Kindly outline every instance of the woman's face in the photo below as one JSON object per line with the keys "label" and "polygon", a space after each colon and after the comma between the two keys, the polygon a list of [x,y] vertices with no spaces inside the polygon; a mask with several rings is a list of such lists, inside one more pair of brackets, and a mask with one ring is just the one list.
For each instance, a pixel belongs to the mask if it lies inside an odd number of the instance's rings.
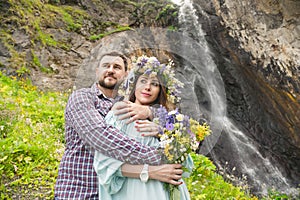
{"label": "woman's face", "polygon": [[137,103],[143,105],[149,105],[154,102],[157,98],[159,94],[160,90],[160,86],[159,81],[157,78],[158,77],[150,77],[145,75],[141,75],[138,79],[136,84],[135,95],[136,98],[135,103]]}

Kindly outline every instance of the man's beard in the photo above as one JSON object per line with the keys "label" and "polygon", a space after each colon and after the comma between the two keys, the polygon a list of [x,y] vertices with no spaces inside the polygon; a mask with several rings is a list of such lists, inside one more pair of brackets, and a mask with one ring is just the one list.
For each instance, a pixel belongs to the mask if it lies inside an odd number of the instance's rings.
{"label": "man's beard", "polygon": [[111,85],[106,84],[104,80],[99,80],[98,83],[100,86],[104,88],[113,90],[117,84],[118,83]]}
{"label": "man's beard", "polygon": [[100,86],[107,89],[112,89],[110,90],[116,89],[117,90],[121,84],[121,80],[120,82],[116,82],[115,84],[111,85],[106,84],[104,80],[103,78],[103,80],[99,80],[98,83]]}

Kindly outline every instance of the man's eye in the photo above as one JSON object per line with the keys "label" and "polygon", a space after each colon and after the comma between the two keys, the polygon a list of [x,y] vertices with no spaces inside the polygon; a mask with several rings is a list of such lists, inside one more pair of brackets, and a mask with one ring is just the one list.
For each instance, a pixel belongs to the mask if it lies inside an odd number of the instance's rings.
{"label": "man's eye", "polygon": [[121,69],[121,66],[119,65],[115,65],[114,68],[117,69]]}
{"label": "man's eye", "polygon": [[102,66],[100,67],[107,68],[109,67],[109,64],[102,64]]}

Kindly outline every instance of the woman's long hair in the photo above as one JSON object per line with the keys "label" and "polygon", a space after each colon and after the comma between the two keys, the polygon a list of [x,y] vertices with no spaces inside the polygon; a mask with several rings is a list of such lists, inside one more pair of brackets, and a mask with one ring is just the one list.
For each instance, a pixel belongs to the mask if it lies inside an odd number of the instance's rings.
{"label": "woman's long hair", "polygon": [[[170,110],[173,106],[172,107],[169,101],[168,103],[167,96],[167,89],[163,83],[161,78],[158,74],[157,77],[157,78],[159,82],[160,91],[158,96],[156,100],[152,103],[151,102],[151,106],[154,105],[161,105],[165,107],[166,107],[167,110]],[[135,102],[136,98],[135,93],[136,88],[136,84],[140,76],[144,74],[139,74],[136,76],[133,86],[134,84],[132,91],[130,93],[129,97],[129,101],[134,102]]]}

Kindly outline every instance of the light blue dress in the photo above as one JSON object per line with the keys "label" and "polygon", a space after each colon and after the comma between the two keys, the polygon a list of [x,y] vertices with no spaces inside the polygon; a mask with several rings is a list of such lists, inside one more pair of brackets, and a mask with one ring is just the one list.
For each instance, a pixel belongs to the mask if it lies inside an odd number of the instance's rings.
{"label": "light blue dress", "polygon": [[[99,199],[104,200],[157,200],[155,199],[164,200],[169,200],[169,193],[165,190],[162,182],[155,180],[149,179],[146,184],[139,179],[123,177],[122,175],[121,168],[122,162],[113,158],[110,158],[96,151],[94,159],[94,167],[96,172],[98,176],[99,186]],[[134,139],[146,145],[153,146],[158,146],[159,144],[158,139],[154,137],[142,137],[140,132],[138,132],[134,126],[135,122],[131,123],[127,125],[125,120],[118,120],[111,110],[105,118],[106,122],[120,130],[125,134]],[[191,200],[185,183],[179,186],[181,200]],[[190,156],[184,166],[191,170],[193,166],[193,162]]]}

